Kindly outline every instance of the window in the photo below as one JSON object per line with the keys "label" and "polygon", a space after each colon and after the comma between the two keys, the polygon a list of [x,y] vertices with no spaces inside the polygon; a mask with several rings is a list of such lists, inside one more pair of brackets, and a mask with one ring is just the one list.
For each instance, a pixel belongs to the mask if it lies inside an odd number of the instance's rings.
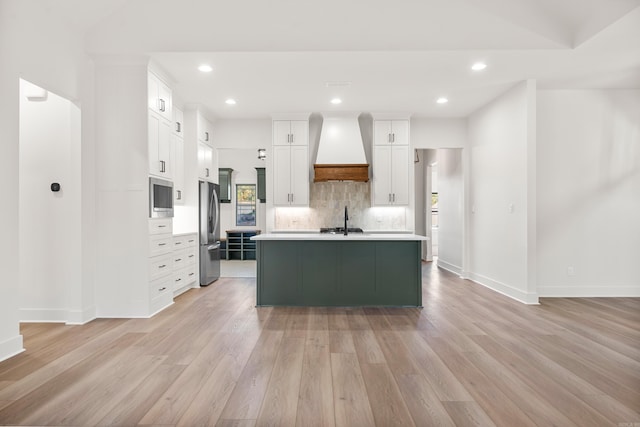
{"label": "window", "polygon": [[256,184],[236,184],[236,226],[256,226]]}

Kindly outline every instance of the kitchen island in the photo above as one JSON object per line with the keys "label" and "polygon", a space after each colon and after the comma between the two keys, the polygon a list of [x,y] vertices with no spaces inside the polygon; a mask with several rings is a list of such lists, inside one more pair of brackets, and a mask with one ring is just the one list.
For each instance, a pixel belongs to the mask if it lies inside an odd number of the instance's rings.
{"label": "kitchen island", "polygon": [[421,256],[421,241],[428,238],[412,234],[360,233],[347,234],[293,233],[271,233],[252,237],[257,243],[257,306],[399,306],[422,307]]}

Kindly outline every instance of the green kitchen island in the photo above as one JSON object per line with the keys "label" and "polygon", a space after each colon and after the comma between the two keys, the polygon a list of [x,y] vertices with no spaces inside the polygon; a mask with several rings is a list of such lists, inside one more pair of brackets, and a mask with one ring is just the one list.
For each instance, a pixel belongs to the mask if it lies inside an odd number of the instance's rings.
{"label": "green kitchen island", "polygon": [[257,306],[393,306],[422,307],[421,256],[421,241],[428,238],[412,234],[371,234],[351,233],[347,236],[340,234],[299,233],[274,233],[260,235],[250,238],[257,242]]}

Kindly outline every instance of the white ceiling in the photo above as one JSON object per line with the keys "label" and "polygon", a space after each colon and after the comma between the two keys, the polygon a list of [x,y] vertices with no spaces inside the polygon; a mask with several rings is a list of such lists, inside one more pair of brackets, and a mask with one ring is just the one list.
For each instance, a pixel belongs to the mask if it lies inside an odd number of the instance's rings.
{"label": "white ceiling", "polygon": [[[36,0],[52,14],[84,34],[86,50],[92,54],[146,54],[170,76],[181,104],[199,103],[215,118],[267,117],[274,113],[343,111],[362,112],[400,112],[429,117],[464,117],[516,83],[528,78],[537,79],[539,88],[640,88],[640,0],[369,0],[325,0],[319,3],[306,0],[238,0],[232,1],[182,0]],[[470,72],[469,67],[476,60],[485,60],[489,67],[481,73]],[[214,72],[205,75],[195,69],[201,62],[213,65]],[[326,88],[326,82],[352,82],[350,87]],[[437,96],[446,96],[451,101],[445,105],[434,104]],[[328,101],[337,95],[345,101],[336,107]],[[234,107],[223,103],[229,96],[238,100]]]}

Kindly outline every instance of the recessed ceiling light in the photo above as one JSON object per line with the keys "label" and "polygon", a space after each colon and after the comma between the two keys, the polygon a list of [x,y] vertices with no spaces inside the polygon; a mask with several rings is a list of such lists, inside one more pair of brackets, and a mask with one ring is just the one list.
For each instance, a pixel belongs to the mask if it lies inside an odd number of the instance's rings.
{"label": "recessed ceiling light", "polygon": [[449,100],[445,97],[440,97],[435,101],[439,104],[446,104],[448,101]]}
{"label": "recessed ceiling light", "polygon": [[341,104],[342,102],[343,101],[339,98],[335,98],[330,101],[330,102],[335,105]]}
{"label": "recessed ceiling light", "polygon": [[234,105],[236,104],[236,100],[230,98],[225,101],[226,104],[230,105]]}
{"label": "recessed ceiling light", "polygon": [[209,65],[207,64],[203,64],[198,67],[198,69],[199,71],[204,72],[210,72],[214,69]]}
{"label": "recessed ceiling light", "polygon": [[471,67],[472,70],[475,71],[479,71],[484,70],[487,66],[485,63],[481,62],[475,62]]}

